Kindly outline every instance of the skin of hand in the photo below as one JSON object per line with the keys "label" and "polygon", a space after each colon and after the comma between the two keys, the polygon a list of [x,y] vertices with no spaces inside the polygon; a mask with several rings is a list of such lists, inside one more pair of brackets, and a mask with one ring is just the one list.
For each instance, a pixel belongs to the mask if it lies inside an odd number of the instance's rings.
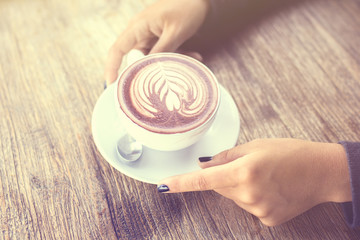
{"label": "skin of hand", "polygon": [[326,202],[346,202],[352,199],[347,159],[345,150],[340,144],[330,143],[322,143],[293,139],[258,139],[220,153],[207,162],[199,164],[202,169],[195,172],[163,179],[160,183],[166,185],[169,189],[168,193],[193,191],[214,190],[220,194],[232,200],[239,206],[259,218],[266,226],[274,226],[285,222],[306,211],[316,205]]}
{"label": "skin of hand", "polygon": [[[187,40],[192,37],[203,24],[210,8],[209,0],[159,0],[145,9],[132,19],[124,31],[119,36],[110,49],[108,55],[105,68],[105,77],[107,84],[114,82],[118,75],[118,70],[121,64],[123,57],[132,49],[138,49],[144,53],[171,52],[177,51],[180,46]],[[194,52],[187,54],[201,61],[201,54]]]}

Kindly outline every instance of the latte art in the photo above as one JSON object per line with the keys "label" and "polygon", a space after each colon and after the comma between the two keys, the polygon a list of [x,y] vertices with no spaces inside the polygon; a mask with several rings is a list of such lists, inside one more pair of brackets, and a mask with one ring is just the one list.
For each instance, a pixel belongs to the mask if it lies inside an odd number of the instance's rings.
{"label": "latte art", "polygon": [[159,63],[148,65],[146,66],[139,75],[134,77],[131,83],[130,92],[134,107],[139,112],[150,118],[158,118],[159,114],[167,112],[174,114],[178,114],[185,118],[186,117],[191,117],[200,113],[204,107],[204,100],[208,98],[206,90],[206,85],[186,72],[194,70],[186,66],[182,65],[182,69],[178,68],[175,63],[169,62]]}
{"label": "latte art", "polygon": [[122,110],[131,120],[142,127],[154,132],[165,133],[175,133],[187,131],[201,125],[209,119],[216,110],[218,98],[217,84],[213,76],[209,70],[194,60],[181,55],[173,55],[170,57],[165,54],[162,56],[149,56],[137,62],[120,76],[118,91],[118,99]]}

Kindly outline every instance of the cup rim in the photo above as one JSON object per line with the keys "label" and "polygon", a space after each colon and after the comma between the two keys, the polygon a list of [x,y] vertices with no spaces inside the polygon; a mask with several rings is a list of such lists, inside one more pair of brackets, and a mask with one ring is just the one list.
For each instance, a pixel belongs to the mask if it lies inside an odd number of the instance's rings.
{"label": "cup rim", "polygon": [[[130,64],[124,67],[119,74],[115,82],[115,98],[117,109],[117,111],[121,111],[125,117],[137,126],[147,132],[151,132],[152,134],[167,135],[175,135],[179,134],[190,133],[199,129],[206,125],[215,118],[219,108],[221,99],[221,92],[220,85],[217,78],[211,70],[203,63],[196,59],[186,55],[178,53],[166,52],[162,52],[160,53],[154,53],[146,55],[134,61]],[[183,131],[173,132],[159,132],[148,129],[143,127],[137,123],[131,118],[130,118],[122,108],[119,102],[119,90],[120,79],[126,71],[134,65],[141,61],[154,57],[155,56],[174,56],[182,58],[187,60],[192,61],[204,68],[207,72],[213,79],[215,83],[217,91],[217,98],[216,105],[213,111],[206,120],[201,124],[197,126]]]}

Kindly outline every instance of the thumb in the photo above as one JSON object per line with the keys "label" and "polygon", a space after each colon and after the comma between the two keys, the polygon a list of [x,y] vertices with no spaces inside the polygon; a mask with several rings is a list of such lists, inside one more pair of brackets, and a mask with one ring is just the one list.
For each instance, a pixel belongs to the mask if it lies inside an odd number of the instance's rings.
{"label": "thumb", "polygon": [[175,33],[175,31],[168,30],[164,30],[164,31],[156,43],[151,50],[150,53],[169,52],[174,52],[182,45],[185,40],[178,36],[179,35]]}
{"label": "thumb", "polygon": [[232,187],[236,185],[236,168],[232,166],[226,165],[221,165],[216,167],[204,169],[189,173],[181,175],[170,177],[162,180],[158,186],[158,192],[165,192],[174,193],[178,192],[201,191],[210,190],[228,187]]}

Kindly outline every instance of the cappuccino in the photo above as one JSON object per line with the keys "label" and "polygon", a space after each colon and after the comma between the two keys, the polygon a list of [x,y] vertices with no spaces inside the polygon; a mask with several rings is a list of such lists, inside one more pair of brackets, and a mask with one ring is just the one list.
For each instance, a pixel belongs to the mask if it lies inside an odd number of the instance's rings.
{"label": "cappuccino", "polygon": [[182,133],[190,131],[204,125],[208,120],[212,119],[217,109],[220,96],[217,80],[209,69],[201,63],[194,59],[183,55],[162,53],[160,54],[149,55],[135,62],[126,68],[119,78],[117,84],[117,99],[122,112],[135,124],[148,131],[161,134],[171,134]]}

